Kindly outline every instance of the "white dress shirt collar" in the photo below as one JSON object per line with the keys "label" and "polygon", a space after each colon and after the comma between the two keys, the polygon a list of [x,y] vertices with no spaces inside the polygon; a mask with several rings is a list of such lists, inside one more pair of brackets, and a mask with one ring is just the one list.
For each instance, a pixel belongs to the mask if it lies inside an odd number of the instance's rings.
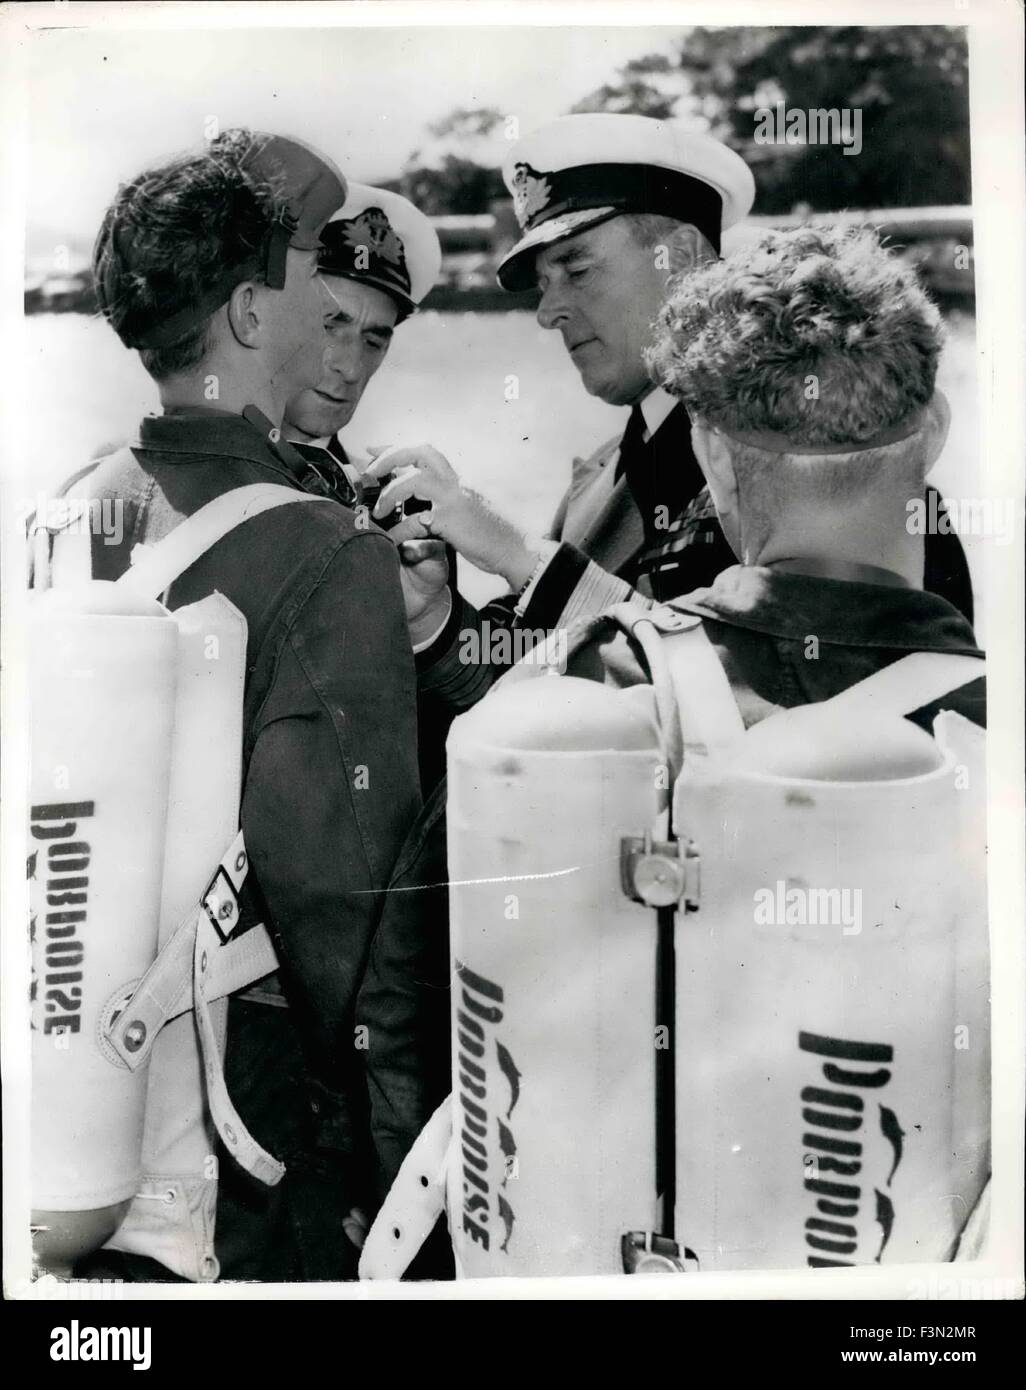
{"label": "white dress shirt collar", "polygon": [[645,422],[646,430],[646,439],[650,439],[660,427],[674,408],[679,403],[677,399],[661,388],[657,387],[640,402],[640,409]]}

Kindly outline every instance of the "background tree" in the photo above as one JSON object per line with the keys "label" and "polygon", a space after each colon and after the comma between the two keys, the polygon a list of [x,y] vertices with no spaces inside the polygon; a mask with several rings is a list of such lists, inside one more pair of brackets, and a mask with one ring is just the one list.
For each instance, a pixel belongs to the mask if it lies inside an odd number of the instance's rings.
{"label": "background tree", "polygon": [[507,196],[500,169],[490,152],[495,146],[495,134],[506,118],[497,108],[481,108],[459,108],[427,128],[432,139],[427,147],[412,152],[398,178],[387,182],[384,186],[405,196],[428,215],[487,213],[492,202]]}
{"label": "background tree", "polygon": [[682,95],[679,68],[666,55],[654,54],[629,61],[620,71],[619,79],[604,85],[571,107],[572,113],[587,112],[609,112],[617,114],[638,114],[659,119],[667,119],[673,115]]}
{"label": "background tree", "polygon": [[[964,30],[951,27],[792,27],[693,28],[684,34],[672,59],[660,54],[624,65],[617,78],[576,103],[575,111],[636,111],[642,114],[690,116],[729,143],[753,168],[758,188],[756,212],[786,212],[799,202],[818,210],[962,203],[971,201],[967,53]],[[755,144],[755,111],[781,101],[790,109],[856,109],[862,112],[862,152],[846,156],[839,146]]]}
{"label": "background tree", "polygon": [[[756,212],[781,214],[802,203],[817,211],[970,203],[967,48],[963,29],[939,26],[843,27],[698,27],[685,31],[670,53],[656,53],[629,61],[612,80],[578,101],[571,110],[688,117],[732,145],[752,167],[758,188]],[[506,116],[495,108],[458,108],[429,128],[430,143],[411,154],[400,177],[388,183],[430,214],[485,212],[506,193],[498,166],[506,148],[499,136]],[[780,101],[789,109],[858,109],[862,116],[862,150],[847,156],[839,145],[763,145],[754,141],[756,111]]]}

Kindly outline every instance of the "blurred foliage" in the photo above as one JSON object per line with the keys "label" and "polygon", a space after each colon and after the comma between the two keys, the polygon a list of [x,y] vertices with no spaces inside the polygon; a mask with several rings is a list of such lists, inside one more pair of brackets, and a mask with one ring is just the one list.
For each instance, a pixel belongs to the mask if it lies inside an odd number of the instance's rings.
{"label": "blurred foliage", "polygon": [[440,139],[454,137],[463,140],[489,136],[498,127],[503,124],[504,114],[495,107],[482,108],[457,108],[447,116],[428,127],[430,135]]}
{"label": "blurred foliage", "polygon": [[[683,34],[674,51],[631,60],[607,83],[578,101],[572,109],[689,118],[731,144],[753,168],[758,188],[755,212],[781,213],[804,203],[817,211],[967,203],[971,202],[967,51],[964,29],[940,26],[691,28]],[[479,148],[506,118],[494,108],[458,108],[431,128],[436,151],[412,154],[401,176],[387,185],[407,195],[429,214],[483,212],[505,193],[499,170],[481,161]],[[780,101],[789,109],[846,109],[862,111],[862,151],[846,156],[839,145],[755,144],[755,111]]]}
{"label": "blurred foliage", "polygon": [[506,118],[494,107],[458,108],[428,128],[435,145],[433,152],[413,151],[398,178],[387,182],[384,186],[405,196],[427,215],[472,214],[487,212],[492,202],[507,195],[500,170],[492,164],[483,163],[473,157],[474,148],[487,140]]}
{"label": "blurred foliage", "polygon": [[[638,111],[644,114],[689,116],[708,123],[708,128],[738,151],[753,168],[758,188],[756,212],[783,213],[802,202],[816,210],[967,203],[971,201],[967,46],[963,29],[937,26],[849,27],[695,28],[682,37],[675,61],[637,61],[622,68],[618,80],[595,91],[574,106],[575,111]],[[756,109],[774,106],[779,100],[788,109],[845,109],[862,111],[862,152],[846,156],[839,145],[757,145],[753,139]]]}
{"label": "blurred foliage", "polygon": [[[616,114],[638,114],[658,119],[666,119],[674,115],[675,109],[683,94],[679,73],[679,65],[675,64],[665,55],[651,55],[629,61],[621,70],[618,80],[604,85],[571,107],[572,112],[608,112]],[[668,78],[668,82],[652,80]]]}
{"label": "blurred foliage", "polygon": [[415,162],[409,163],[399,178],[385,182],[383,186],[408,198],[428,216],[451,214],[474,214],[488,211],[493,200],[507,196],[500,171],[455,154],[445,154],[437,167],[418,167]]}

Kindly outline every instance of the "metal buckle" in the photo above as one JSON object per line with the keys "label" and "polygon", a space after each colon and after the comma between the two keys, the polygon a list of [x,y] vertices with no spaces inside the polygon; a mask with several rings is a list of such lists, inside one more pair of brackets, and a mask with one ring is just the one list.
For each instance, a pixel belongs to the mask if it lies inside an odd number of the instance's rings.
{"label": "metal buckle", "polygon": [[[224,868],[220,866],[210,882],[202,898],[202,907],[222,944],[226,943],[238,924],[240,914],[237,893]],[[214,890],[222,878],[227,888],[227,897],[223,898]]]}
{"label": "metal buckle", "polygon": [[680,1274],[698,1271],[698,1260],[692,1251],[686,1249],[682,1252],[678,1243],[670,1237],[632,1230],[621,1237],[621,1254],[625,1274]]}
{"label": "metal buckle", "polygon": [[620,864],[622,889],[631,900],[655,908],[682,906],[685,911],[698,911],[700,895],[700,857],[692,841],[654,841],[650,831],[643,836],[626,836],[621,839]]}
{"label": "metal buckle", "polygon": [[288,204],[282,203],[274,220],[274,222],[282,226],[291,234],[297,230],[298,226],[298,217],[290,211]]}

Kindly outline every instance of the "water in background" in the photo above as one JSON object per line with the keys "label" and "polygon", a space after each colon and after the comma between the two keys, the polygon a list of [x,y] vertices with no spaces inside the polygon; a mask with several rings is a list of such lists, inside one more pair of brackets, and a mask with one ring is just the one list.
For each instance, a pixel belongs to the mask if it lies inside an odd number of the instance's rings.
{"label": "water in background", "polygon": [[[543,331],[527,313],[424,313],[414,316],[398,330],[387,360],[368,389],[344,441],[357,454],[368,444],[430,442],[441,450],[463,476],[519,524],[544,530],[568,482],[572,456],[587,453],[622,429],[626,414],[587,395],[557,333]],[[48,490],[108,445],[116,446],[132,436],[142,415],[158,408],[156,391],[134,352],[126,351],[103,321],[77,314],[39,314],[25,319],[25,356],[22,366],[28,457],[6,460],[5,467],[29,495]],[[949,336],[938,379],[952,406],[952,434],[932,477],[943,492],[960,497],[980,496],[976,394],[975,319],[956,312],[948,320]],[[503,586],[468,566],[461,569],[461,588],[477,603]],[[965,543],[979,590],[979,541],[966,536]]]}

